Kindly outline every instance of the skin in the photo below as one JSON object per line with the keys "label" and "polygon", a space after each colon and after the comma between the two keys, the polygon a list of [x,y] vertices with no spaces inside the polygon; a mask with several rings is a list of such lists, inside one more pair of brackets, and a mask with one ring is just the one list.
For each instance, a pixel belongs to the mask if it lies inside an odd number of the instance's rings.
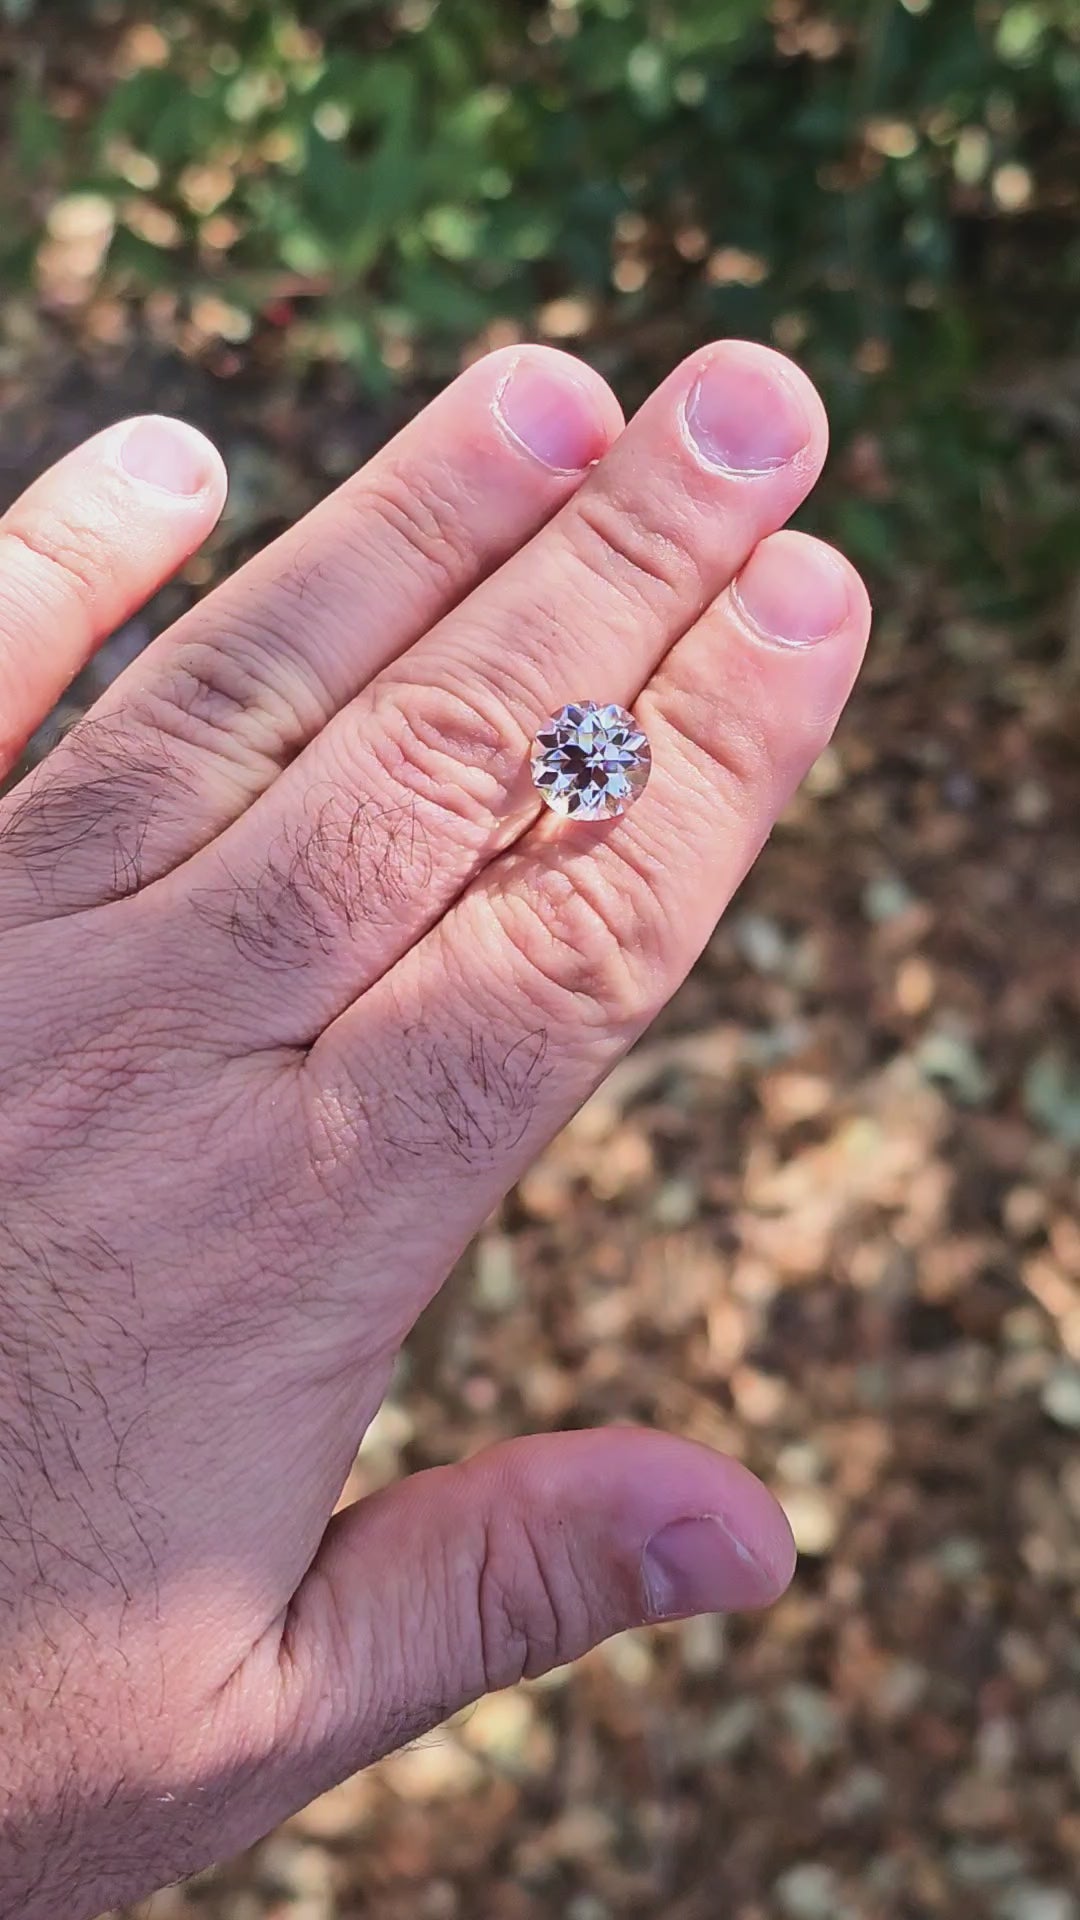
{"label": "skin", "polygon": [[[293,1808],[478,1695],[573,1658],[610,1633],[645,1621],[769,1603],[791,1578],[793,1546],[780,1508],[743,1467],[675,1437],[623,1428],[516,1440],[331,1514],[403,1338],[485,1216],[679,985],[843,707],[868,636],[868,598],[844,559],[783,525],[814,484],[826,452],[825,414],[805,376],[766,348],[728,341],[702,350],[671,374],[627,428],[599,377],[564,355],[530,346],[478,362],[355,478],[158,639],[0,811],[0,1911],[19,1916],[92,1915],[245,1845]],[[110,429],[41,478],[0,523],[0,770],[12,766],[29,734],[94,646],[198,546],[219,514],[226,484],[218,455],[192,430],[154,418]],[[575,696],[631,703],[653,742],[654,773],[633,811],[601,827],[543,817],[525,765],[535,726]]]}

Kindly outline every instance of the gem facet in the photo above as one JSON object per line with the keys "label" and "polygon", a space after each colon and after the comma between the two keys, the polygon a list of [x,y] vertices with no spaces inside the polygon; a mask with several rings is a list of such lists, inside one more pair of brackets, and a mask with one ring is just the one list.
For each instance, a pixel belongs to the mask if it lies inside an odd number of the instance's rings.
{"label": "gem facet", "polygon": [[565,705],[542,726],[535,737],[531,758],[532,780],[549,807],[562,816],[591,821],[614,818],[626,811],[643,792],[651,770],[651,750],[646,736],[630,713],[619,705],[583,701]]}

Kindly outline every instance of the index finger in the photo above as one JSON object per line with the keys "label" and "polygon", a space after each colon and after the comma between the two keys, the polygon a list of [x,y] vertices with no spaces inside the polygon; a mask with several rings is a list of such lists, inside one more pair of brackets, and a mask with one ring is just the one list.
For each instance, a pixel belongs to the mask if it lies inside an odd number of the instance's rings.
{"label": "index finger", "polygon": [[183,422],[151,414],[110,427],[73,451],[35,481],[0,518],[0,775],[11,767],[29,737],[96,648],[192,555],[212,530],[225,500],[226,484],[223,460],[209,441]]}

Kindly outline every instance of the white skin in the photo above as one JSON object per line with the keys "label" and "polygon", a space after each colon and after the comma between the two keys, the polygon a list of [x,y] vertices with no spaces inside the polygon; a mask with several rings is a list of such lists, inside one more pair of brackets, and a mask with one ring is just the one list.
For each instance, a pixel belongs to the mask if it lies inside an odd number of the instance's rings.
{"label": "white skin", "polygon": [[[600,378],[564,355],[531,346],[477,363],[356,477],[156,641],[43,765],[0,804],[0,1912],[20,1916],[91,1915],[241,1847],[314,1794],[483,1693],[573,1658],[614,1631],[655,1619],[768,1604],[790,1580],[794,1553],[782,1512],[747,1470],[681,1438],[627,1429],[526,1438],[420,1475],[330,1517],[403,1338],[487,1213],[652,1018],[687,972],[794,787],[828,740],[856,673],[870,624],[866,591],[843,558],[784,524],[818,478],[827,440],[822,405],[803,375],[767,348],[728,342],[698,352],[667,379],[627,428]],[[184,560],[212,528],[226,489],[220,458],[191,429],[156,417],[108,430],[38,481],[0,523],[0,773],[94,646]],[[653,743],[652,781],[629,814],[599,828],[543,816],[525,764],[535,726],[568,698],[632,704]]]}

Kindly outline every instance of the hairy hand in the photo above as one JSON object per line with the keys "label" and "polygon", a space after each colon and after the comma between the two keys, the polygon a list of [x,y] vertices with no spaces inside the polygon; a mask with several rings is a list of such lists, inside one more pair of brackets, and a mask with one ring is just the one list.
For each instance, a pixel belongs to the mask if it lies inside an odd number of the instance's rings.
{"label": "hairy hand", "polygon": [[[560,354],[530,347],[476,364],[353,480],[156,641],[40,767],[0,802],[0,1909],[20,1916],[87,1915],[242,1845],[314,1793],[483,1692],[570,1659],[615,1630],[651,1619],[769,1602],[791,1577],[791,1539],[772,1497],[740,1467],[678,1438],[624,1429],[521,1440],[412,1479],[329,1518],[405,1334],[489,1209],[653,1016],[688,970],[793,787],[825,744],[852,683],[869,626],[867,596],[846,561],[783,525],[818,476],[827,435],[821,404],[801,373],[764,348],[730,342],[701,351],[667,379],[627,429],[600,379]],[[224,475],[208,443],[178,424],[152,419],[109,430],[41,479],[0,524],[0,772],[93,647],[204,538],[222,502]],[[538,722],[575,697],[632,703],[653,744],[653,777],[631,813],[600,828],[541,818],[526,758]]]}

